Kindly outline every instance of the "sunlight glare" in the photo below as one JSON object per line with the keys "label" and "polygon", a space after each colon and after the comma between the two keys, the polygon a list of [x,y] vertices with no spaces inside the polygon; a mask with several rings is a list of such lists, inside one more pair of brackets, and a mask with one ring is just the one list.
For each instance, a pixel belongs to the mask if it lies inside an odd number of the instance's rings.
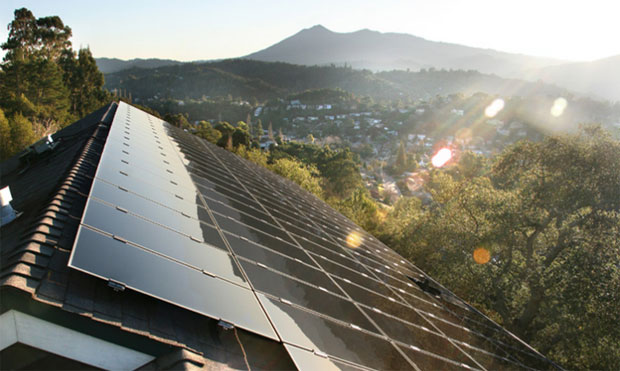
{"label": "sunlight glare", "polygon": [[504,108],[505,104],[504,100],[500,98],[496,98],[490,105],[486,107],[485,111],[485,115],[490,118],[494,117]]}
{"label": "sunlight glare", "polygon": [[550,112],[552,116],[557,117],[561,116],[566,108],[568,104],[567,100],[564,98],[560,97],[555,100],[551,109]]}
{"label": "sunlight glare", "polygon": [[481,247],[476,249],[475,249],[473,253],[473,257],[474,261],[478,264],[485,264],[489,262],[491,257],[490,252],[485,248]]}
{"label": "sunlight glare", "polygon": [[353,231],[347,236],[346,240],[347,246],[351,248],[355,248],[359,247],[362,243],[363,239],[361,235],[357,232]]}
{"label": "sunlight glare", "polygon": [[442,148],[432,157],[431,162],[433,166],[439,168],[445,165],[452,157],[452,151],[448,148]]}

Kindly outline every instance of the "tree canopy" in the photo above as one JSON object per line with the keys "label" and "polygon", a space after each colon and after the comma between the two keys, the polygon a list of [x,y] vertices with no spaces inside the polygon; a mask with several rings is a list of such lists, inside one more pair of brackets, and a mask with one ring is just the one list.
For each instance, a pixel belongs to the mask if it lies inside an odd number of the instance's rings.
{"label": "tree canopy", "polygon": [[[459,169],[433,171],[426,188],[432,195],[432,204],[424,208],[417,202],[400,201],[385,222],[384,240],[408,257],[431,275],[551,358],[564,365],[579,369],[612,369],[620,358],[620,261],[620,144],[598,128],[588,127],[577,135],[551,136],[540,142],[521,141],[505,151],[488,165],[473,157],[464,157]],[[477,261],[475,251],[488,252],[489,261]]]}
{"label": "tree canopy", "polygon": [[104,80],[89,49],[81,49],[77,53],[72,50],[70,39],[72,33],[70,28],[57,16],[37,18],[26,7],[14,11],[15,18],[8,26],[9,33],[7,40],[1,46],[6,52],[0,68],[0,107],[4,112],[11,132],[31,132],[25,128],[29,126],[33,134],[18,138],[14,136],[4,137],[6,130],[0,132],[3,136],[2,141],[9,144],[2,152],[3,158],[10,156],[44,135],[49,134],[105,104],[112,98],[103,88]]}

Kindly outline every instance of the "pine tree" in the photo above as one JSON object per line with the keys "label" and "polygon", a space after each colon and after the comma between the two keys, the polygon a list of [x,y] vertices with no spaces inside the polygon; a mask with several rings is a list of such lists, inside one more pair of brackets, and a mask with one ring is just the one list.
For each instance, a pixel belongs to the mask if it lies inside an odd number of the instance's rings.
{"label": "pine tree", "polygon": [[401,139],[400,143],[396,158],[395,164],[395,168],[398,172],[402,172],[407,166],[407,158],[406,149],[403,141]]}
{"label": "pine tree", "polygon": [[263,132],[264,130],[262,126],[262,122],[259,118],[257,121],[256,130],[256,135],[255,135],[257,139],[259,139],[263,136]]}
{"label": "pine tree", "polygon": [[19,151],[33,143],[36,138],[35,137],[32,123],[26,118],[22,115],[18,113],[10,121],[9,119],[9,123],[11,134],[12,152],[14,153]]}
{"label": "pine tree", "polygon": [[9,125],[8,119],[6,118],[2,109],[0,109],[0,160],[3,160],[7,158],[12,154],[12,150],[13,146],[11,138],[11,129]]}
{"label": "pine tree", "polygon": [[268,128],[268,136],[271,141],[275,141],[273,131],[272,123],[270,120]]}

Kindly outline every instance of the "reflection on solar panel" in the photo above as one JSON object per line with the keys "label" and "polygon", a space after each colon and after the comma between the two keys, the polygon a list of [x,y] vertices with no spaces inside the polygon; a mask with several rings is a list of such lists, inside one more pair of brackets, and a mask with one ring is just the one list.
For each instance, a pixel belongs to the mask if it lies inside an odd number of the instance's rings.
{"label": "reflection on solar panel", "polygon": [[443,289],[424,290],[425,274],[351,222],[293,183],[126,104],[121,103],[115,115],[93,184],[70,262],[71,267],[105,279],[118,288],[129,288],[284,343],[295,364],[302,369],[416,369],[459,368],[478,369],[554,367],[551,363],[525,344]]}

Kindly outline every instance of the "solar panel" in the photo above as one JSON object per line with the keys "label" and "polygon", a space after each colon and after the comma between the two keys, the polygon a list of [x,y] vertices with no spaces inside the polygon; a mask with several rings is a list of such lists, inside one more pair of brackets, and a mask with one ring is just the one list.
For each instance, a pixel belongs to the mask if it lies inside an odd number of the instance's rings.
{"label": "solar panel", "polygon": [[[422,290],[415,282],[428,278],[423,272],[299,186],[237,156],[121,102],[116,112],[93,184],[70,261],[71,267],[216,319],[222,319],[247,330],[282,342],[299,369],[354,369],[471,368],[475,369],[516,368],[549,363],[526,345],[456,298],[447,294],[439,298]],[[347,241],[353,235],[357,242],[354,247]]]}

